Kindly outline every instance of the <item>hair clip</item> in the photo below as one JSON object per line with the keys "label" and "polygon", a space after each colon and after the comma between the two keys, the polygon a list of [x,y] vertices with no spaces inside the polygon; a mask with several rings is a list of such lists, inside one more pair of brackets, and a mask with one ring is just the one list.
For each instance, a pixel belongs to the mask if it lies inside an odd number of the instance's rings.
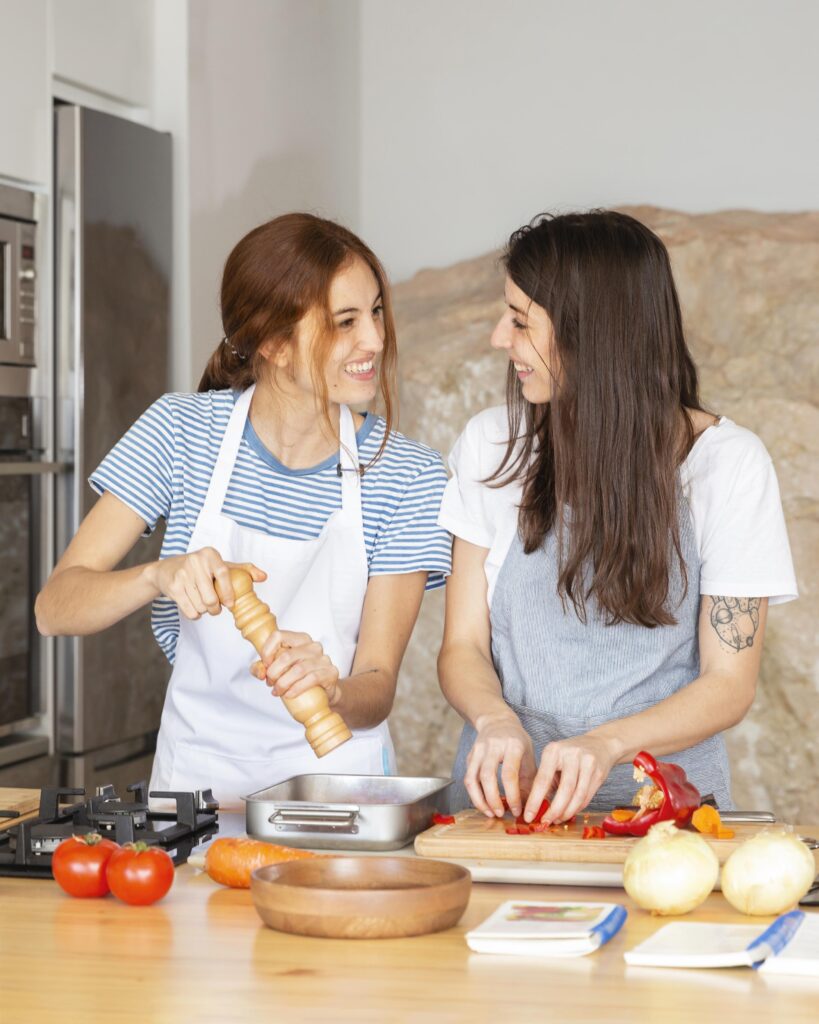
{"label": "hair clip", "polygon": [[241,361],[243,361],[246,359],[245,355],[241,354],[231,342],[226,335],[222,340],[222,344],[226,345],[229,349],[232,354]]}

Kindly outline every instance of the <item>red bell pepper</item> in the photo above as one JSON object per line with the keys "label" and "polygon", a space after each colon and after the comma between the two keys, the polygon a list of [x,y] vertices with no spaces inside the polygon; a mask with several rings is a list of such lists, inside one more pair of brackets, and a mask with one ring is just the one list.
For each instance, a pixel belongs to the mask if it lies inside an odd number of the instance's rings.
{"label": "red bell pepper", "polygon": [[603,828],[599,826],[592,826],[590,825],[583,828],[582,840],[595,839],[602,839],[606,838],[606,834]]}
{"label": "red bell pepper", "polygon": [[642,836],[657,822],[670,820],[681,826],[687,823],[693,813],[701,804],[701,796],[698,790],[688,781],[684,770],[676,764],[656,761],[652,754],[642,751],[634,758],[633,765],[642,771],[654,784],[661,797],[657,807],[639,808],[629,820],[621,821],[610,815],[603,820],[602,827],[608,834]]}
{"label": "red bell pepper", "polygon": [[525,821],[523,813],[515,818],[516,824],[529,826],[541,823],[543,815],[544,815],[550,806],[550,801],[545,798],[542,802],[531,823]]}

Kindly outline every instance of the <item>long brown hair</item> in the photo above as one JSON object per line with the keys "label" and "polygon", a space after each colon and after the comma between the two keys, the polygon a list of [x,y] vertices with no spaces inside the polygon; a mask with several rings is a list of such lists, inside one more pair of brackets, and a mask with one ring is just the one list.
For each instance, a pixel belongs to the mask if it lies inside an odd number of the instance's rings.
{"label": "long brown hair", "polygon": [[511,363],[507,383],[510,439],[499,469],[488,480],[498,486],[515,479],[522,482],[519,528],[526,553],[536,550],[554,527],[560,560],[558,586],[560,597],[570,599],[578,616],[585,622],[587,600],[594,598],[610,624],[626,622],[652,627],[676,622],[669,606],[671,560],[678,560],[687,589],[686,567],[681,551],[678,512],[678,468],[694,439],[693,427],[684,409],[700,410],[697,372],[684,338],[680,306],[665,245],[651,230],[630,216],[609,210],[551,216],[543,214],[511,235],[503,260],[508,276],[552,321],[557,369],[550,401],[537,406],[526,401]]}
{"label": "long brown hair", "polygon": [[266,340],[282,346],[293,339],[298,322],[312,309],[320,314],[321,330],[311,351],[311,377],[329,425],[329,399],[322,371],[334,341],[335,328],[329,303],[330,287],[336,275],[357,256],[373,271],[381,293],[385,339],[379,367],[379,385],[386,423],[384,438],[375,459],[382,453],[393,425],[395,400],[396,333],[387,278],[380,262],[365,243],[343,225],[306,213],[291,213],[276,218],[252,230],[238,242],[226,260],[221,287],[221,309],[224,338],[210,358],[198,386],[198,391],[231,388],[244,390],[259,378],[266,361],[260,350]]}

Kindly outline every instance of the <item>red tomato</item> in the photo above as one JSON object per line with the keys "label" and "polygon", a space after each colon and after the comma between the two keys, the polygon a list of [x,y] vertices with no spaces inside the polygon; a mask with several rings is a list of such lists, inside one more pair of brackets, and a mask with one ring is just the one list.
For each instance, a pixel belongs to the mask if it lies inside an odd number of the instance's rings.
{"label": "red tomato", "polygon": [[105,896],[110,890],[106,877],[107,864],[114,852],[120,850],[119,845],[94,833],[84,835],[74,835],[61,842],[52,855],[52,873],[59,886],[71,896],[84,898]]}
{"label": "red tomato", "polygon": [[125,844],[111,856],[107,869],[107,880],[111,890],[116,897],[131,905],[146,905],[151,904],[162,898],[170,889],[174,879],[174,864],[169,854],[160,848],[141,842]]}

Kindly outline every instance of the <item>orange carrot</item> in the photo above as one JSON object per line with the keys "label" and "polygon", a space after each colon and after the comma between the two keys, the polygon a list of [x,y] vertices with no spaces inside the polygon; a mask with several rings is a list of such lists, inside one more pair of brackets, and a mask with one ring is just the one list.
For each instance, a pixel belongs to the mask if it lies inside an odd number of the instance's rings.
{"label": "orange carrot", "polygon": [[694,826],[699,832],[716,836],[721,825],[721,821],[719,813],[716,809],[709,805],[702,805],[694,811],[691,821]]}
{"label": "orange carrot", "polygon": [[206,871],[211,878],[220,884],[234,888],[249,888],[251,872],[258,867],[290,860],[314,858],[319,855],[303,850],[250,839],[227,837],[223,837],[215,840],[207,850],[205,858]]}

